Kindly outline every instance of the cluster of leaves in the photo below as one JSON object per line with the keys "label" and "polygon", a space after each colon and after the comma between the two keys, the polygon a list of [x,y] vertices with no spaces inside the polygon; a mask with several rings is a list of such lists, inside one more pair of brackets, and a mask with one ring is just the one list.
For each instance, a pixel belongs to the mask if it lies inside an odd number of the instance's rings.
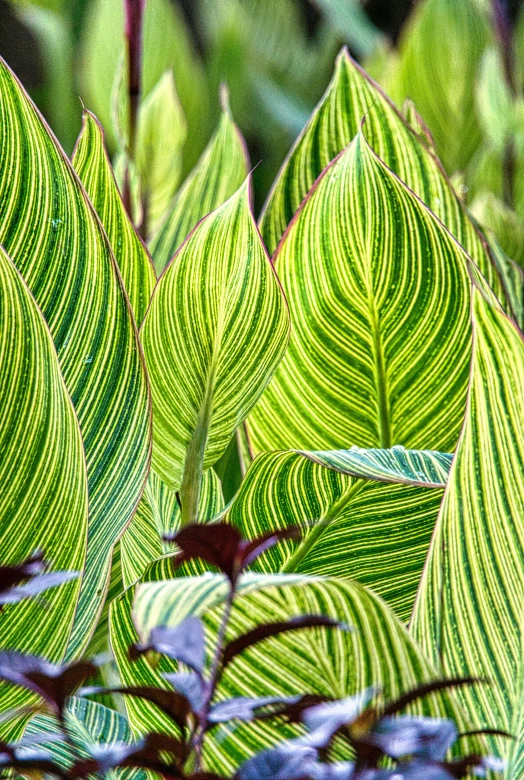
{"label": "cluster of leaves", "polygon": [[[158,627],[151,630],[147,643],[130,647],[131,661],[150,653],[165,655],[188,669],[165,675],[173,691],[143,685],[107,689],[83,688],[79,693],[84,696],[102,692],[124,694],[154,703],[177,728],[177,736],[151,731],[138,741],[115,741],[104,745],[86,742],[78,746],[78,734],[68,720],[75,692],[86,678],[96,673],[96,663],[81,661],[56,666],[41,658],[13,652],[0,653],[0,678],[39,695],[47,712],[56,719],[56,731],[36,731],[16,743],[0,743],[0,768],[29,776],[42,774],[70,779],[104,775],[115,770],[151,771],[172,780],[225,780],[222,775],[202,771],[202,754],[205,736],[220,724],[234,725],[235,721],[274,720],[303,725],[302,733],[294,739],[251,757],[238,768],[231,780],[303,780],[308,777],[317,780],[385,780],[396,777],[419,778],[429,775],[438,780],[464,777],[472,768],[484,776],[486,769],[498,768],[498,762],[473,754],[446,762],[446,753],[458,736],[453,721],[407,716],[393,717],[416,699],[442,689],[471,683],[475,680],[453,680],[430,683],[407,693],[385,707],[369,706],[374,690],[333,702],[327,697],[307,695],[232,698],[216,700],[216,690],[226,666],[240,653],[272,636],[316,627],[349,628],[327,617],[310,615],[293,620],[260,624],[253,630],[226,643],[226,631],[241,574],[257,557],[286,537],[297,536],[297,529],[287,529],[247,541],[230,525],[190,525],[173,537],[180,550],[176,565],[198,558],[219,569],[228,581],[228,594],[207,678],[205,674],[206,647],[203,622],[197,617],[189,617],[175,628]],[[326,763],[337,739],[345,741],[355,757],[350,761]],[[34,558],[18,566],[17,577],[28,577],[42,560]],[[0,573],[12,579],[15,568]],[[389,769],[383,763],[388,759],[396,765]]]}
{"label": "cluster of leaves", "polygon": [[[511,780],[524,776],[521,599],[524,582],[524,432],[524,344],[522,338],[524,279],[520,265],[477,222],[436,156],[441,154],[451,174],[470,165],[457,156],[475,136],[467,100],[459,104],[465,130],[439,133],[429,110],[445,92],[428,87],[432,72],[420,66],[417,46],[449,11],[449,46],[472,19],[482,19],[486,35],[502,34],[475,0],[422,0],[400,46],[403,78],[414,101],[403,115],[344,49],[338,55],[332,80],[287,157],[256,224],[253,214],[246,148],[223,89],[218,127],[196,164],[182,152],[189,94],[201,94],[172,62],[171,29],[156,0],[127,2],[96,36],[98,63],[110,62],[110,76],[92,83],[112,92],[104,122],[116,152],[111,162],[101,124],[88,109],[70,162],[9,67],[0,62],[0,543],[2,563],[15,577],[0,616],[1,649],[39,657],[56,678],[112,649],[109,659],[90,668],[97,698],[67,697],[68,734],[78,742],[92,728],[142,750],[151,732],[180,740],[180,727],[165,710],[164,700],[177,700],[193,726],[187,745],[200,738],[201,768],[188,767],[181,752],[177,771],[233,776],[254,757],[297,739],[298,694],[322,707],[380,688],[376,718],[356,716],[365,733],[382,734],[387,704],[429,684],[431,696],[410,701],[410,716],[453,720],[465,738],[455,752],[503,757]],[[261,637],[197,683],[192,670],[191,693],[257,716],[208,727],[199,719],[172,652],[155,656],[158,638],[186,636],[195,625],[204,626],[206,653],[222,647],[226,635]],[[19,739],[57,730],[47,714],[33,717],[34,694],[11,676],[0,685],[0,728],[8,762]],[[349,763],[359,756],[356,730],[331,744],[333,769],[322,769],[324,745],[299,745],[311,776],[377,770]],[[31,600],[31,583],[17,585],[20,562],[44,548],[57,586]],[[195,525],[209,532],[204,549],[183,547]],[[430,750],[435,772],[453,773],[451,759]],[[436,679],[477,679],[454,690],[431,686]],[[149,696],[126,695],[124,720],[116,691],[157,691]],[[382,751],[393,759],[423,756],[415,743],[411,752]],[[289,626],[304,630],[259,634],[265,624]],[[473,76],[456,68],[449,79],[471,85]],[[282,539],[259,550],[241,539]],[[126,29],[115,48],[106,39]],[[429,98],[415,88],[422,76]],[[438,108],[442,122],[454,113]]]}

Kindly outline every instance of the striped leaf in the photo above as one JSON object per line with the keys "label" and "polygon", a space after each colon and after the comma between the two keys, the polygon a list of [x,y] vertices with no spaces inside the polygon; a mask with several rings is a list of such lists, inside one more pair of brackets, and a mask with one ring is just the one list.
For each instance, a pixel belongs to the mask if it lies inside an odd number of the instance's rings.
{"label": "striped leaf", "polygon": [[[127,587],[142,577],[147,567],[162,555],[172,551],[172,545],[166,545],[162,540],[163,534],[175,532],[180,527],[180,511],[175,492],[169,489],[155,473],[151,471],[144,493],[136,512],[120,543],[123,584]],[[198,514],[201,521],[207,522],[222,510],[224,505],[220,481],[212,468],[203,473]]]}
{"label": "striped leaf", "polygon": [[241,185],[247,176],[249,164],[245,143],[239,130],[233,120],[225,97],[222,116],[215,132],[194,170],[183,184],[165,220],[151,239],[150,246],[156,269],[160,273],[190,232],[202,218],[225,202]]}
{"label": "striped leaf", "polygon": [[186,137],[187,129],[185,119],[175,87],[172,70],[168,70],[162,77],[141,105],[139,111],[136,144],[136,167],[141,181],[145,224],[142,232],[147,235],[152,231],[166,212],[177,190],[182,172],[182,150]]}
{"label": "striped leaf", "polygon": [[447,477],[451,456],[440,454],[393,449],[298,453],[294,452],[264,453],[256,458],[227,514],[228,521],[236,526],[247,539],[271,530],[297,524],[304,528],[301,543],[286,541],[266,552],[254,565],[256,570],[268,573],[283,571],[315,575],[351,577],[372,588],[384,598],[402,620],[409,619]]}
{"label": "striped leaf", "polygon": [[[405,96],[412,98],[418,110],[432,132],[438,153],[449,173],[465,168],[480,143],[481,135],[475,104],[475,82],[481,58],[486,46],[490,41],[489,25],[486,16],[478,7],[475,0],[422,0],[417,6],[403,32],[400,43],[400,62],[396,76],[399,80],[398,90]],[[435,38],[438,34],[439,46],[435,49]]]}
{"label": "striped leaf", "polygon": [[[70,769],[76,758],[90,758],[94,747],[100,748],[117,743],[131,743],[132,737],[128,723],[123,715],[96,702],[78,697],[70,697],[65,710],[65,722],[73,744],[63,741],[55,741],[39,744],[38,749],[46,752],[50,758],[65,770]],[[39,714],[29,723],[25,735],[30,736],[41,736],[55,734],[58,730],[58,723],[52,716]],[[131,768],[112,770],[108,776],[119,778],[119,780],[146,780],[146,771]],[[94,773],[89,777],[103,777]]]}
{"label": "striped leaf", "polygon": [[141,331],[153,398],[153,468],[170,489],[181,489],[182,523],[191,522],[196,517],[200,474],[221,456],[238,425],[244,420],[260,396],[285,351],[289,328],[289,318],[284,297],[260,238],[250,210],[248,180],[223,206],[202,221],[181,248],[158,282]]}
{"label": "striped leaf", "polygon": [[140,497],[148,467],[150,419],[146,377],[134,322],[107,239],[74,171],[24,90],[4,63],[0,66],[0,240],[27,282],[49,326],[59,358],[61,369],[80,423],[87,463],[89,490],[89,519],[88,548],[81,593],[68,653],[72,656],[81,652],[97,622],[107,588],[112,547],[125,528]]}
{"label": "striped leaf", "polygon": [[[38,549],[42,549],[55,570],[80,572],[84,565],[87,542],[87,477],[79,426],[63,379],[50,333],[40,312],[24,281],[6,253],[0,248],[0,557],[2,564],[18,563]],[[80,580],[76,579],[35,598],[4,606],[0,613],[0,647],[41,654],[58,661],[64,654],[71,630],[80,589]],[[2,684],[0,688],[0,712],[28,703],[30,696],[27,691]]]}
{"label": "striped leaf", "polygon": [[382,163],[361,135],[324,171],[292,222],[273,260],[286,295],[293,324],[289,348],[269,387],[250,418],[250,429],[256,449],[337,449],[352,446],[388,448],[394,445],[447,452],[455,448],[464,412],[471,339],[469,317],[470,283],[463,249],[418,198]]}
{"label": "striped leaf", "polygon": [[494,684],[465,690],[460,695],[473,722],[515,734],[515,741],[493,738],[493,748],[505,756],[507,763],[504,777],[513,780],[524,777],[524,714],[522,642],[524,638],[522,603],[524,584],[524,430],[522,422],[524,403],[524,344],[522,334],[500,310],[492,305],[475,288],[473,301],[474,345],[467,415],[450,475],[413,618],[413,630],[444,674],[473,675],[490,679]]}
{"label": "striped leaf", "polygon": [[137,324],[141,322],[147,308],[156,280],[155,273],[148,252],[133,226],[124,208],[105,147],[103,129],[94,115],[88,111],[84,111],[82,130],[76,145],[72,163],[101,221],[118,264]]}
{"label": "striped leaf", "polygon": [[268,199],[261,218],[261,232],[269,251],[273,253],[283,233],[311,186],[330,161],[349,144],[358,132],[365,116],[364,131],[366,138],[381,160],[413,190],[446,226],[476,263],[500,299],[505,300],[503,286],[486,252],[478,233],[468,217],[434,156],[368,75],[343,50],[338,57],[333,78],[323,98],[290,153]]}
{"label": "striped leaf", "polygon": [[524,269],[524,220],[503,202],[490,192],[486,192],[474,199],[470,208],[473,215],[479,222],[483,228],[493,231],[502,250]]}
{"label": "striped leaf", "polygon": [[[261,622],[285,620],[301,614],[324,614],[353,626],[355,631],[316,629],[288,633],[268,640],[238,656],[226,671],[219,692],[221,696],[286,695],[308,692],[341,697],[361,691],[369,685],[379,685],[385,697],[395,696],[418,682],[433,677],[432,670],[401,624],[380,598],[357,583],[345,579],[282,575],[271,576],[250,574],[245,576],[233,610],[227,637],[232,638],[251,629]],[[133,615],[141,637],[146,636],[152,626],[159,624],[173,626],[178,624],[188,615],[202,615],[208,628],[208,650],[212,648],[228,587],[221,575],[209,575],[141,585],[137,588]],[[206,762],[213,770],[227,774],[249,755],[294,733],[284,724],[263,723],[232,728],[226,725],[213,731],[213,740],[208,740]],[[158,685],[164,684],[158,670],[146,665],[129,665],[119,647],[117,653],[121,675],[127,682],[144,677]],[[151,707],[143,705],[130,711],[131,726],[139,733],[147,728],[163,726],[160,714]],[[439,697],[425,703],[428,712],[456,711],[448,697]],[[123,609],[125,596],[118,606]]]}

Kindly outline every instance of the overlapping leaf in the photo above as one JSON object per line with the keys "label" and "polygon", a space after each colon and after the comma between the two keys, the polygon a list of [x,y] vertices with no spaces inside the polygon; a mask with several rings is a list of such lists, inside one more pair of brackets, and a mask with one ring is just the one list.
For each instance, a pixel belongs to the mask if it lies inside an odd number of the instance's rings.
{"label": "overlapping leaf", "polygon": [[[180,525],[180,511],[176,493],[168,488],[155,472],[151,471],[144,493],[134,516],[120,543],[121,551],[122,577],[124,586],[127,587],[141,578],[147,567],[163,554],[171,552],[172,546],[168,548],[162,540],[163,534],[174,533]],[[220,481],[212,468],[203,473],[198,512],[200,522],[206,522],[210,520],[224,508]]]}
{"label": "overlapping leaf", "polygon": [[259,236],[250,210],[248,181],[226,203],[202,221],[179,251],[158,282],[141,333],[151,385],[154,411],[153,468],[172,490],[181,488],[183,522],[193,521],[197,508],[199,474],[214,463],[224,451],[237,426],[243,421],[262,393],[284,352],[288,337],[289,319],[284,297]]}
{"label": "overlapping leaf", "polygon": [[[480,10],[474,0],[421,0],[403,32],[400,44],[400,64],[397,76],[400,81],[399,87],[405,96],[413,99],[418,110],[429,127],[435,140],[437,151],[449,173],[465,167],[481,141],[481,135],[475,107],[475,82],[480,60],[490,37],[487,15]],[[435,48],[435,31],[442,31],[439,40],[439,46]]]}
{"label": "overlapping leaf", "polygon": [[248,160],[244,141],[231,116],[225,97],[223,110],[218,127],[194,170],[183,184],[165,220],[151,239],[150,247],[157,271],[161,272],[189,233],[203,217],[218,207],[234,193],[241,185],[248,173]]}
{"label": "overlapping leaf", "polygon": [[288,350],[267,391],[249,419],[255,447],[262,449],[337,449],[352,446],[389,448],[393,445],[449,452],[456,444],[464,412],[470,344],[468,260],[462,248],[417,197],[388,169],[360,135],[325,171],[305,201],[281,243],[273,261],[288,300],[293,326]]}
{"label": "overlapping leaf", "polygon": [[524,403],[524,342],[520,332],[497,307],[492,305],[475,288],[473,304],[474,345],[467,415],[450,476],[414,615],[413,631],[444,674],[473,675],[489,679],[494,684],[462,691],[461,696],[472,721],[486,727],[503,729],[515,736],[515,741],[493,738],[494,747],[508,759],[504,777],[514,780],[524,777],[523,611],[522,596],[524,585],[524,429],[522,418]]}
{"label": "overlapping leaf", "polygon": [[89,486],[89,527],[87,560],[70,648],[71,655],[79,652],[88,641],[102,606],[107,585],[112,547],[123,531],[140,496],[147,472],[149,447],[149,406],[145,372],[133,320],[107,239],[76,175],[17,80],[4,63],[0,65],[0,239],[29,286],[50,328],[66,384],[79,419],[86,456]]}
{"label": "overlapping leaf", "polygon": [[264,554],[255,564],[255,568],[266,573],[284,571],[315,575],[351,577],[371,587],[385,599],[403,621],[409,618],[447,477],[452,456],[394,449],[390,450],[362,450],[316,453],[279,452],[262,454],[256,458],[227,514],[227,519],[247,538],[253,538],[268,531],[298,523],[303,529],[302,542],[284,541]]}
{"label": "overlapping leaf", "polygon": [[105,147],[103,131],[95,116],[88,111],[84,111],[82,131],[78,140],[73,157],[73,165],[91,201],[97,212],[109,240],[123,280],[137,323],[140,324],[147,308],[156,280],[151,260],[143,243],[135,231],[122,203]]}
{"label": "overlapping leaf", "polygon": [[[4,250],[0,248],[0,559],[3,564],[18,563],[38,549],[43,549],[54,570],[82,571],[84,564],[87,541],[87,477],[80,430],[59,366],[50,333],[27,286]],[[43,596],[4,606],[0,614],[0,641],[2,647],[43,654],[52,659],[60,659],[66,649],[79,595],[80,583],[77,579],[49,591]],[[27,692],[8,690],[4,684],[0,689],[0,708],[3,712],[15,703],[27,702]]]}
{"label": "overlapping leaf", "polygon": [[[322,614],[354,626],[354,631],[320,628],[288,633],[268,639],[238,656],[228,667],[220,688],[221,695],[237,696],[292,695],[300,691],[323,694],[337,698],[360,691],[373,684],[381,687],[385,697],[394,696],[421,681],[432,677],[432,670],[399,621],[380,599],[360,585],[349,580],[287,575],[246,575],[241,583],[241,595],[236,601],[228,634],[231,639],[263,622],[285,620],[298,615]],[[138,586],[133,614],[141,636],[145,638],[153,625],[176,625],[189,615],[203,615],[208,630],[209,649],[218,628],[227,587],[222,575],[209,575]],[[273,744],[290,734],[289,727],[264,722],[234,729],[219,726],[208,741],[206,761],[215,771],[228,772],[249,754]],[[118,646],[116,650],[122,676],[128,682],[141,675],[159,685],[163,685],[159,672],[140,660],[133,668]],[[130,708],[131,726],[138,731],[165,723],[153,707]],[[427,711],[440,713],[453,706],[449,699],[440,696],[426,703]],[[125,597],[116,607],[113,617],[115,623],[124,611]]]}

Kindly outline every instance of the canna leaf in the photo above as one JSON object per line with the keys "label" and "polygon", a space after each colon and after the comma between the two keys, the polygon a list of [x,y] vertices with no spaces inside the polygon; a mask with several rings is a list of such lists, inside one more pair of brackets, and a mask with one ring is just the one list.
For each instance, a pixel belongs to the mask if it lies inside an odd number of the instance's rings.
{"label": "canna leaf", "polygon": [[[2,565],[18,563],[42,547],[54,571],[78,571],[83,569],[87,542],[87,477],[80,430],[62,375],[50,333],[28,288],[7,254],[0,248],[0,544]],[[3,606],[0,612],[1,648],[41,654],[58,661],[64,654],[72,626],[79,595],[80,580],[74,579],[39,596]],[[28,703],[28,692],[1,685],[0,690],[0,710]]]}
{"label": "canna leaf", "polygon": [[[172,545],[163,543],[162,536],[178,531],[180,524],[180,511],[176,495],[152,470],[143,495],[132,521],[121,540],[122,577],[124,586],[127,587],[142,577],[148,565],[164,554],[172,551]],[[208,469],[203,475],[199,503],[199,518],[204,522],[209,521],[223,509],[224,504],[220,482],[213,469]]]}
{"label": "canna leaf", "polygon": [[94,115],[84,110],[83,119],[83,127],[75,148],[72,163],[89,197],[99,216],[110,243],[121,273],[123,282],[134,313],[136,322],[140,324],[147,308],[156,280],[155,273],[147,249],[135,231],[122,202],[105,147],[103,129]]}
{"label": "canna leaf", "polygon": [[522,410],[524,402],[524,345],[522,334],[510,320],[475,287],[473,295],[474,344],[467,414],[441,509],[414,613],[413,631],[444,675],[483,677],[492,681],[492,685],[461,690],[460,697],[473,723],[478,727],[501,729],[516,736],[514,741],[488,735],[490,747],[506,759],[505,778],[524,778],[524,700],[522,694],[523,665],[522,646],[523,635],[522,590],[524,586],[523,540],[524,536],[524,430],[522,424]]}
{"label": "canna leaf", "polygon": [[[405,96],[412,99],[431,132],[435,141],[437,151],[449,174],[465,167],[481,142],[481,134],[475,106],[475,81],[481,58],[490,39],[489,25],[486,14],[478,8],[474,0],[464,0],[458,3],[453,0],[422,0],[415,9],[403,31],[399,45],[400,55],[399,67],[395,77],[399,80],[398,90]],[[439,38],[439,47],[435,49],[435,30],[445,31]]]}
{"label": "canna leaf", "polygon": [[124,530],[139,499],[148,470],[150,424],[147,382],[134,322],[106,236],[75,173],[27,95],[5,63],[0,64],[0,159],[4,160],[0,182],[0,239],[30,288],[50,328],[65,382],[79,419],[87,464],[89,495],[88,547],[80,598],[67,656],[77,656],[89,641],[103,605],[108,583],[112,547]]}
{"label": "canna leaf", "polygon": [[305,453],[288,452],[264,453],[256,458],[228,512],[227,519],[249,539],[271,530],[297,524],[304,530],[300,544],[285,541],[265,554],[255,563],[254,568],[265,573],[283,571],[314,575],[351,577],[372,588],[388,602],[402,620],[409,619],[451,462],[450,455],[393,449]]}
{"label": "canna leaf", "polygon": [[[354,694],[372,685],[380,687],[387,700],[423,681],[433,678],[432,670],[399,621],[376,595],[351,580],[291,575],[265,575],[247,574],[241,581],[239,595],[235,601],[228,636],[232,639],[266,621],[284,621],[304,615],[324,615],[357,630],[351,631],[323,627],[284,633],[267,639],[244,651],[228,665],[219,689],[219,698],[250,697],[284,697],[306,692],[337,698]],[[176,626],[189,615],[203,616],[210,649],[221,617],[227,587],[221,575],[207,575],[139,585],[136,592],[133,614],[140,637],[145,640],[154,625]],[[244,728],[241,724],[233,732],[226,726],[217,728],[208,744],[206,759],[208,769],[226,775],[254,752],[273,745],[296,731],[280,721],[277,726],[265,722]],[[136,675],[143,674],[152,682],[162,686],[161,675],[147,664],[131,666],[115,643],[120,672],[127,683]],[[129,709],[132,727],[139,733],[145,729],[158,728],[165,722],[157,711],[150,707],[136,708]],[[426,711],[442,714],[454,708],[449,696],[439,696],[425,703]],[[114,620],[123,615],[125,596],[115,604]]]}
{"label": "canna leaf", "polygon": [[478,266],[500,299],[504,301],[504,290],[479,235],[456,196],[437,160],[420,139],[373,81],[343,50],[338,57],[333,78],[311,119],[293,147],[271,192],[261,218],[261,233],[270,253],[274,252],[281,237],[311,186],[324,169],[356,136],[365,117],[363,130],[366,138],[378,156],[409,187],[414,191],[446,226]]}
{"label": "canna leaf", "polygon": [[218,127],[195,168],[180,189],[172,206],[165,219],[151,239],[150,246],[156,269],[160,273],[190,232],[202,218],[225,202],[241,185],[247,176],[249,164],[245,143],[239,130],[232,118],[225,96],[223,110]]}
{"label": "canna leaf", "polygon": [[470,347],[468,259],[463,250],[436,218],[373,152],[361,134],[322,174],[300,209],[280,245],[273,262],[286,293],[293,325],[289,348],[268,389],[250,417],[249,425],[255,449],[340,449],[352,446],[388,448],[394,445],[448,452],[456,445],[464,410]]}
{"label": "canna leaf", "polygon": [[139,111],[136,144],[136,166],[141,182],[146,224],[142,226],[142,232],[147,235],[152,231],[166,212],[177,190],[182,171],[182,148],[186,138],[187,128],[183,112],[176,91],[172,71],[167,71],[143,102]]}
{"label": "canna leaf", "polygon": [[491,230],[495,235],[504,253],[524,269],[524,221],[511,209],[494,195],[488,191],[474,199],[470,208],[473,215],[485,229]]}
{"label": "canna leaf", "polygon": [[250,209],[248,180],[223,206],[202,221],[178,252],[159,280],[141,331],[141,336],[151,384],[154,414],[153,468],[171,490],[181,489],[182,523],[193,522],[197,508],[200,473],[211,466],[224,452],[232,435],[259,398],[285,351],[289,328],[289,319],[284,297],[258,234]]}

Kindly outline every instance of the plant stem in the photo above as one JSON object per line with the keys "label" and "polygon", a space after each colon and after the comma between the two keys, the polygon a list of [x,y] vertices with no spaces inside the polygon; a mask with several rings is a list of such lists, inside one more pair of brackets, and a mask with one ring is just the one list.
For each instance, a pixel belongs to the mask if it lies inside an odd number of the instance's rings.
{"label": "plant stem", "polygon": [[[146,0],[124,0],[125,28],[125,35],[128,59],[128,80],[129,118],[128,154],[130,159],[134,162],[136,147],[136,136],[141,89],[142,49],[143,19]],[[124,189],[123,196],[124,204],[129,215],[132,216],[131,188],[129,168],[127,165],[124,174]]]}
{"label": "plant stem", "polygon": [[213,394],[215,372],[213,368],[195,429],[187,451],[180,491],[181,509],[181,528],[198,521],[198,508],[202,478],[205,450],[210,422]]}
{"label": "plant stem", "polygon": [[228,596],[225,606],[219,630],[214,654],[211,666],[206,695],[200,716],[200,724],[194,740],[193,747],[195,755],[195,772],[201,771],[203,741],[207,726],[210,707],[215,694],[224,647],[225,636],[231,613],[233,602],[235,595],[235,586],[230,584]]}
{"label": "plant stem", "polygon": [[362,489],[367,480],[362,479],[358,479],[350,485],[346,491],[332,504],[326,513],[318,522],[293,554],[283,566],[281,572],[290,573],[296,572],[298,568],[307,555],[315,545],[324,532],[339,515],[346,506]]}

